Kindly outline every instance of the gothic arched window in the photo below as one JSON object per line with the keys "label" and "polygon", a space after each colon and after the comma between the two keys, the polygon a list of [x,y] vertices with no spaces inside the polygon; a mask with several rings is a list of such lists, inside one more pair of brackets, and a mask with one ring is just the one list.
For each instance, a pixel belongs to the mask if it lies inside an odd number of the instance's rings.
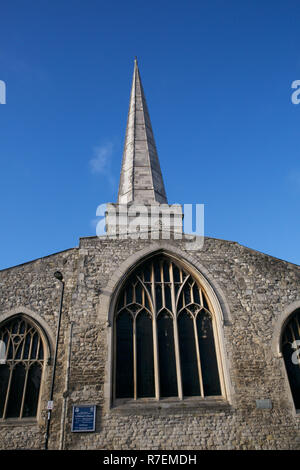
{"label": "gothic arched window", "polygon": [[114,392],[115,398],[132,398],[137,399],[147,397],[155,398],[204,396],[218,396],[222,395],[215,341],[216,336],[214,315],[206,294],[195,278],[171,258],[163,255],[157,255],[142,263],[128,278],[119,295],[114,320],[115,355]]}
{"label": "gothic arched window", "polygon": [[296,409],[300,410],[300,309],[298,309],[290,318],[284,329],[282,337],[282,352],[290,385],[291,391]]}
{"label": "gothic arched window", "polygon": [[37,411],[42,373],[44,361],[44,349],[42,340],[40,335],[36,328],[24,317],[20,315],[9,320],[0,326],[0,343],[5,345],[4,349],[5,353],[0,362],[0,418],[17,418],[36,417]]}

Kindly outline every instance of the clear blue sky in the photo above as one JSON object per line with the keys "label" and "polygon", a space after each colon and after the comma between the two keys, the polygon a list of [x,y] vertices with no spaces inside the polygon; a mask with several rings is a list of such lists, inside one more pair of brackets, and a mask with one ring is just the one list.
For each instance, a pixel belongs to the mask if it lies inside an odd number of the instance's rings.
{"label": "clear blue sky", "polygon": [[242,0],[165,1],[25,0],[1,2],[0,53],[0,77],[7,85],[7,104],[0,106],[0,151],[1,163],[0,182],[1,220],[0,243],[1,251],[0,268],[5,268],[78,245],[79,237],[95,235],[96,208],[99,204],[116,201],[127,115],[134,56],[138,56],[141,75],[149,108],[169,203],[205,203],[205,235],[233,241],[300,265],[300,221],[299,212],[300,190],[300,106],[291,103],[291,83],[300,78],[300,1]]}

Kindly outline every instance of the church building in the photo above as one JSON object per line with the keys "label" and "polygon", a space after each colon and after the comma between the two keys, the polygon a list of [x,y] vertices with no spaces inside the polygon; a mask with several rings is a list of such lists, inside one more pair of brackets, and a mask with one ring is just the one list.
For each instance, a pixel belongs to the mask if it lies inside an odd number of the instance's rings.
{"label": "church building", "polygon": [[[135,61],[117,202],[108,204],[105,217],[107,233],[81,238],[76,247],[0,271],[0,449],[68,449],[87,450],[144,449],[155,450],[300,449],[300,267],[243,246],[236,242],[188,234],[182,231],[183,207],[168,202],[138,65]],[[155,226],[148,223],[150,213],[155,215]]]}

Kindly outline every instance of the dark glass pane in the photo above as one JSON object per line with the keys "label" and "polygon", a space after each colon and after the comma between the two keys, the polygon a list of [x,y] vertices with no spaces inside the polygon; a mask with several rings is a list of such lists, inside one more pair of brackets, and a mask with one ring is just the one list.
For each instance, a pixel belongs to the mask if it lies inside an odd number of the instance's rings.
{"label": "dark glass pane", "polygon": [[136,298],[136,303],[142,304],[142,287],[140,283],[138,283],[135,288]]}
{"label": "dark glass pane", "polygon": [[23,417],[32,417],[36,416],[38,403],[39,393],[40,388],[41,376],[42,372],[40,364],[33,364],[30,368],[28,374],[25,397],[23,413]]}
{"label": "dark glass pane", "polygon": [[288,343],[283,346],[282,350],[286,368],[288,377],[293,398],[296,409],[300,409],[300,368],[299,363],[294,364],[295,360],[293,363],[293,358],[295,359],[295,355],[293,356],[296,350],[291,347],[291,344]]}
{"label": "dark glass pane", "polygon": [[180,275],[179,270],[176,265],[175,266],[173,262],[173,276],[174,282],[180,282]]}
{"label": "dark glass pane", "polygon": [[127,305],[131,303],[132,303],[133,299],[133,292],[132,292],[133,290],[131,285],[130,284],[127,288],[126,293],[126,298],[127,296],[126,301]]}
{"label": "dark glass pane", "polygon": [[171,293],[171,289],[169,285],[165,285],[165,304],[166,308],[168,308],[171,312],[172,310]]}
{"label": "dark glass pane", "polygon": [[13,357],[13,342],[11,338],[9,340],[8,351],[7,355],[7,359],[12,359]]}
{"label": "dark glass pane", "polygon": [[137,357],[137,397],[155,397],[154,372],[153,343],[152,322],[152,318],[148,315],[146,311],[142,311],[138,316],[136,320],[136,335]]}
{"label": "dark glass pane", "polygon": [[29,353],[30,344],[31,340],[31,336],[32,335],[28,334],[26,336],[24,349],[23,356],[24,359],[28,359]]}
{"label": "dark glass pane", "polygon": [[292,320],[291,325],[293,333],[295,339],[299,339],[298,327],[297,326],[296,321],[296,317]]}
{"label": "dark glass pane", "polygon": [[158,312],[162,307],[162,288],[160,284],[155,286],[156,298],[156,308]]}
{"label": "dark glass pane", "polygon": [[9,377],[10,371],[8,365],[0,365],[0,418],[2,418],[5,402]]}
{"label": "dark glass pane", "polygon": [[15,355],[15,359],[20,359],[21,357],[23,342],[24,341],[20,341],[19,344],[15,345],[16,351]]}
{"label": "dark glass pane", "polygon": [[12,325],[12,329],[11,330],[13,334],[16,334],[18,331],[19,324],[18,320],[14,320],[16,321],[13,321]]}
{"label": "dark glass pane", "polygon": [[37,352],[38,340],[39,338],[37,333],[35,333],[32,338],[32,345],[30,357],[31,359],[35,359],[36,357]]}
{"label": "dark glass pane", "polygon": [[155,282],[161,282],[161,278],[160,265],[159,260],[155,260],[157,261],[154,261],[154,272]]}
{"label": "dark glass pane", "polygon": [[170,281],[169,264],[167,261],[164,261],[163,264],[163,268],[164,282],[168,282]]}
{"label": "dark glass pane", "polygon": [[148,261],[147,263],[144,269],[143,268],[144,278],[144,282],[150,282],[151,280],[151,263],[150,265]]}
{"label": "dark glass pane", "polygon": [[178,316],[178,329],[180,350],[181,370],[183,390],[183,394],[186,396],[199,396],[200,394],[199,376],[197,362],[193,321],[191,317],[185,312]]}
{"label": "dark glass pane", "polygon": [[194,303],[200,304],[200,300],[199,289],[196,283],[195,283],[193,287]]}
{"label": "dark glass pane", "polygon": [[158,335],[159,357],[160,386],[160,393],[161,397],[171,397],[178,396],[176,367],[174,343],[173,326],[173,319],[165,312],[159,315],[157,322]]}
{"label": "dark glass pane", "polygon": [[20,417],[20,411],[23,394],[24,385],[25,377],[25,368],[23,364],[19,364],[14,367],[11,384],[10,389],[6,416],[7,418],[14,417]]}
{"label": "dark glass pane", "polygon": [[197,322],[197,328],[199,345],[201,366],[204,394],[205,396],[216,395],[221,395],[221,391],[218,370],[216,354],[213,333],[212,322],[209,314],[200,312],[197,317],[196,324]]}
{"label": "dark glass pane", "polygon": [[20,334],[24,334],[25,330],[25,323],[23,320],[20,325],[20,329],[19,330]]}
{"label": "dark glass pane", "polygon": [[126,312],[121,312],[118,316],[116,322],[116,398],[128,398],[133,397],[134,393],[133,382],[133,324],[131,315]]}
{"label": "dark glass pane", "polygon": [[[175,295],[176,297],[180,288],[180,284],[174,284]],[[182,293],[181,296],[182,298]]]}
{"label": "dark glass pane", "polygon": [[285,333],[286,331],[286,338],[287,342],[291,342],[292,344],[293,340],[292,330],[289,324],[286,328]]}
{"label": "dark glass pane", "polygon": [[178,311],[180,311],[183,307],[184,306],[183,303],[183,294],[181,291],[178,301]]}
{"label": "dark glass pane", "polygon": [[191,303],[191,288],[189,284],[186,284],[184,288],[185,305],[187,305]]}
{"label": "dark glass pane", "polygon": [[297,310],[290,320],[285,329],[283,336],[283,338],[289,342],[282,347],[282,351],[284,359],[288,377],[293,398],[296,409],[300,409],[300,374],[299,353],[299,349],[292,347],[292,343],[296,340],[300,340],[300,333],[298,327],[300,323],[300,310]]}

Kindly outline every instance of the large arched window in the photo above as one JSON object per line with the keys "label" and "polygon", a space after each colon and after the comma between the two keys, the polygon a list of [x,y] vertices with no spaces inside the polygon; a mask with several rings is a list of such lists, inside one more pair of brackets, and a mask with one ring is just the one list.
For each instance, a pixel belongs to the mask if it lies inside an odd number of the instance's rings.
{"label": "large arched window", "polygon": [[288,321],[283,332],[282,339],[282,352],[284,359],[288,377],[292,395],[296,409],[300,411],[300,309],[292,314]]}
{"label": "large arched window", "polygon": [[0,418],[4,419],[9,418],[17,418],[36,417],[37,411],[42,373],[44,362],[44,349],[42,340],[40,335],[36,328],[24,316],[16,316],[2,324],[0,327],[0,340],[2,345],[5,344],[5,354],[0,363]]}
{"label": "large arched window", "polygon": [[193,276],[189,273],[176,261],[164,255],[157,255],[142,263],[129,277],[119,295],[114,320],[114,348],[115,352],[114,371],[114,398],[146,398],[189,397],[196,396],[201,397],[222,395],[216,345],[216,332],[215,319],[207,295]]}

